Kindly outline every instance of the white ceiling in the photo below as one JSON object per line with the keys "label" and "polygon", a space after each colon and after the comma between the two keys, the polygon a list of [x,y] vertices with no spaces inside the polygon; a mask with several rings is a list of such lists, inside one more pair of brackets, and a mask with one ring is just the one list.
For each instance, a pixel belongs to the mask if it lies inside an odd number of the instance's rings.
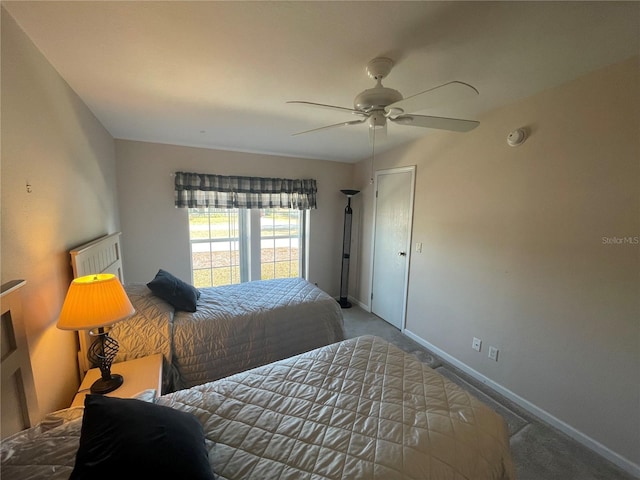
{"label": "white ceiling", "polygon": [[[476,98],[420,113],[477,120],[482,113],[560,84],[598,68],[623,60],[640,52],[640,2],[387,2],[365,1],[284,2],[150,1],[126,2],[17,2],[1,2],[41,51],[115,138],[351,162],[370,156],[367,124],[330,129],[297,137],[290,134],[354,118],[335,111],[284,103],[289,100],[302,100],[351,107],[356,94],[375,85],[365,72],[367,62],[377,56],[389,56],[396,64],[383,85],[399,90],[405,97],[453,80],[469,83],[481,92]],[[376,144],[376,153],[427,134],[430,130],[407,126],[389,125],[386,142]]]}

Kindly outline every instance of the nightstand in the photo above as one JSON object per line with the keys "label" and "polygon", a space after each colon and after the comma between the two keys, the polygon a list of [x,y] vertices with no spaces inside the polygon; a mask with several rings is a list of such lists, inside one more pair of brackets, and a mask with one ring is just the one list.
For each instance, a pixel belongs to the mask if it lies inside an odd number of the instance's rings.
{"label": "nightstand", "polygon": [[[123,376],[124,380],[123,384],[117,389],[105,395],[105,396],[123,398],[130,398],[143,391],[149,389],[155,389],[158,395],[161,395],[162,379],[162,362],[163,358],[161,354],[156,354],[149,356],[124,362],[114,363],[111,368],[111,372],[119,374]],[[100,376],[100,372],[98,368],[93,368],[88,371],[71,405],[72,407],[83,406],[85,397],[90,391],[90,387]]]}

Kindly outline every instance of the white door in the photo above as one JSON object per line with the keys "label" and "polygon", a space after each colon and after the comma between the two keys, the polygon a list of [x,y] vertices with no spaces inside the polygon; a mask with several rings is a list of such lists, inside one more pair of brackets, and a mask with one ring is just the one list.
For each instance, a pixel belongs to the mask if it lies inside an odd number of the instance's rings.
{"label": "white door", "polygon": [[373,268],[371,308],[372,312],[400,330],[404,329],[404,321],[406,301],[410,250],[415,166],[381,171],[376,173],[376,187]]}

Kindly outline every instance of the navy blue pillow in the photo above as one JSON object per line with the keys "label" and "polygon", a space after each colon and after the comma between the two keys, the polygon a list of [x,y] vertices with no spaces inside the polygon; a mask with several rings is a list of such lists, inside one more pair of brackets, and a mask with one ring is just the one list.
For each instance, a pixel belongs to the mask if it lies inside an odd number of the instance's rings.
{"label": "navy blue pillow", "polygon": [[167,407],[135,399],[123,399],[98,395],[86,395],[85,408],[81,431],[80,443],[70,480],[93,479],[135,478],[213,480],[214,476],[208,457],[202,425],[194,415]]}
{"label": "navy blue pillow", "polygon": [[187,283],[181,280],[165,270],[160,269],[155,277],[151,282],[147,283],[147,287],[157,296],[169,303],[177,310],[181,310],[195,313],[197,301],[200,296],[199,290]]}

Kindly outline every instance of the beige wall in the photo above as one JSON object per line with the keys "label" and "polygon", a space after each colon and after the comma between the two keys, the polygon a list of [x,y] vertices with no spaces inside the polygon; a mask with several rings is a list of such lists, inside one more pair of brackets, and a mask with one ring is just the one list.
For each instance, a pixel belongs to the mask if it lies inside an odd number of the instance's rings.
{"label": "beige wall", "polygon": [[[602,445],[615,460],[617,454],[640,465],[640,244],[640,93],[638,56],[484,116],[479,127],[466,135],[443,132],[427,135],[417,142],[376,159],[376,169],[417,164],[413,243],[424,242],[423,254],[412,252],[406,329],[476,371]],[[366,258],[370,254],[373,196],[368,183],[369,167],[365,161],[356,167],[359,187],[366,187],[358,214],[363,218],[361,255]],[[506,137],[511,130],[527,125],[531,137],[520,147],[508,147]],[[369,296],[369,264],[361,264],[358,297],[365,305]],[[603,237],[634,237],[631,244],[603,244]],[[498,363],[486,357],[489,344],[501,349]],[[483,339],[482,354],[470,349],[473,336]]]}
{"label": "beige wall", "polygon": [[[118,229],[114,144],[112,138],[35,47],[6,11],[2,8],[1,149],[1,283],[20,278],[27,280],[24,294],[26,326],[40,409],[43,414],[69,405],[78,386],[75,333],[58,330],[55,324],[72,275],[68,250],[74,246],[98,236]],[[26,191],[26,182],[31,184],[32,193]]]}
{"label": "beige wall", "polygon": [[149,282],[161,267],[187,281],[191,281],[187,210],[174,208],[174,171],[188,171],[211,174],[295,178],[316,178],[318,186],[318,209],[311,210],[309,280],[336,297],[339,289],[343,212],[346,199],[340,190],[351,186],[352,164],[224,151],[131,141],[116,140],[120,213],[123,235],[122,241],[125,278],[127,282]]}

